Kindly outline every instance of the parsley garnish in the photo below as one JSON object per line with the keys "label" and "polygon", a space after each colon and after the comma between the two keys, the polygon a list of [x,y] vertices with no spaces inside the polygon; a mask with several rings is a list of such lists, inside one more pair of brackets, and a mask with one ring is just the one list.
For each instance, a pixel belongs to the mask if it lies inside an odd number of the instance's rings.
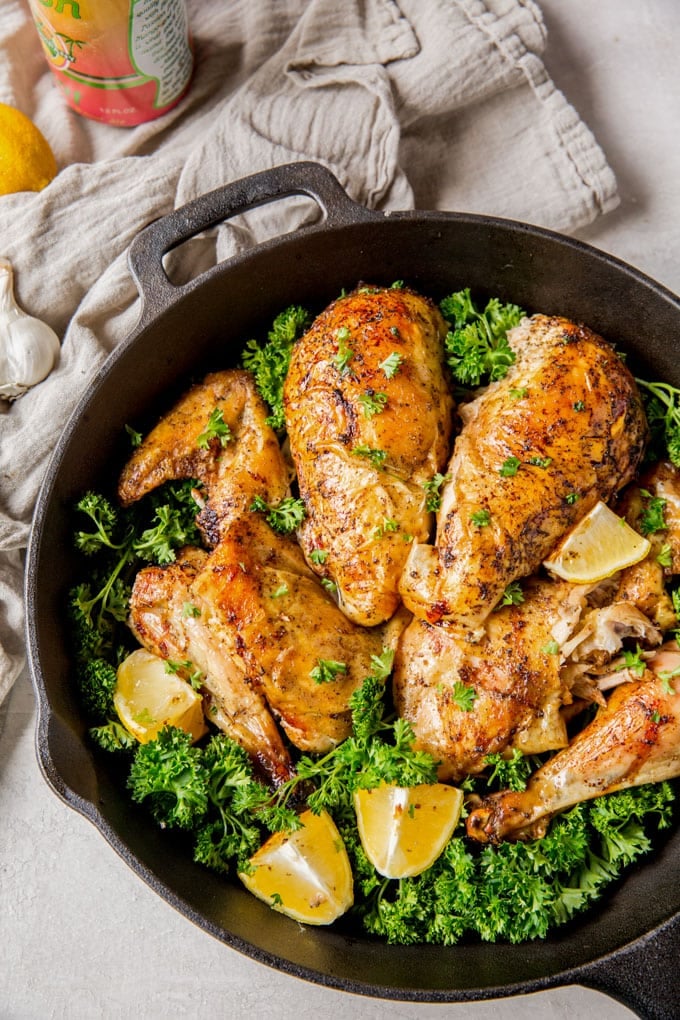
{"label": "parsley garnish", "polygon": [[388,379],[392,379],[399,369],[404,359],[398,352],[394,351],[379,365],[380,368]]}
{"label": "parsley garnish", "polygon": [[505,589],[499,604],[503,606],[508,605],[518,605],[523,603],[525,599],[520,582],[516,580],[510,583]]}
{"label": "parsley garnish", "polygon": [[484,509],[473,512],[469,519],[476,527],[484,527],[489,525],[491,518],[490,511],[486,509]]}
{"label": "parsley garnish", "polygon": [[642,651],[638,643],[635,650],[623,650],[623,663],[616,667],[617,671],[625,669],[629,669],[637,675],[642,676],[646,669],[646,664],[642,655]]}
{"label": "parsley garnish", "polygon": [[346,663],[334,660],[319,659],[316,666],[310,672],[310,677],[318,684],[331,682],[337,679],[341,675],[347,674],[348,668]]}
{"label": "parsley garnish", "polygon": [[672,565],[672,548],[670,544],[664,544],[659,551],[658,555],[656,557],[656,562],[664,568],[670,568]]}
{"label": "parsley garnish", "polygon": [[665,506],[667,501],[663,498],[654,496],[646,490],[640,489],[641,494],[647,502],[640,517],[640,530],[643,535],[647,535],[667,529],[667,526],[664,517]]}
{"label": "parsley garnish", "polygon": [[478,696],[473,686],[467,686],[460,681],[456,681],[451,692],[451,700],[463,711],[472,711],[474,707],[474,703]]}
{"label": "parsley garnish", "polygon": [[423,483],[423,487],[427,494],[425,507],[428,512],[436,512],[440,509],[442,500],[441,489],[443,485],[451,479],[450,474],[444,475],[438,472],[427,482]]}
{"label": "parsley garnish", "polygon": [[502,303],[496,298],[492,298],[481,312],[471,298],[470,288],[466,288],[443,299],[440,305],[441,311],[452,327],[445,339],[445,349],[447,363],[456,381],[465,386],[478,387],[483,380],[492,381],[503,378],[515,360],[515,355],[507,340],[507,331],[519,323],[525,313],[516,305]]}
{"label": "parsley garnish", "polygon": [[515,456],[511,456],[504,461],[499,470],[500,477],[514,477],[517,473],[522,462]]}
{"label": "parsley garnish", "polygon": [[251,511],[264,513],[267,522],[273,530],[281,534],[290,534],[298,528],[304,519],[305,515],[305,509],[303,501],[299,498],[287,497],[275,505],[269,504],[260,496],[254,496],[250,506]]}
{"label": "parsley garnish", "polygon": [[680,389],[669,384],[658,382],[650,382],[637,378],[636,382],[643,392],[643,400],[652,438],[652,446],[656,451],[651,453],[652,459],[663,459],[666,450],[671,461],[675,466],[680,466]]}
{"label": "parsley garnish", "polygon": [[338,341],[338,350],[333,360],[334,366],[341,375],[345,375],[349,370],[349,365],[354,355],[353,349],[349,346],[347,342],[350,336],[349,331],[346,327],[342,327],[336,332],[336,337]]}
{"label": "parsley garnish", "polygon": [[277,430],[283,429],[285,424],[283,406],[283,386],[288,371],[292,349],[297,340],[307,329],[311,320],[309,313],[303,307],[291,305],[274,319],[266,344],[261,345],[255,340],[251,340],[246,343],[242,356],[243,367],[253,373],[258,391],[271,410],[267,422]]}
{"label": "parsley garnish", "polygon": [[370,418],[384,410],[388,398],[386,393],[378,391],[370,390],[358,397],[359,402],[362,406],[365,418]]}
{"label": "parsley garnish", "polygon": [[226,446],[227,442],[232,439],[232,434],[228,424],[224,421],[223,412],[221,408],[216,407],[211,413],[204,431],[199,434],[196,441],[198,447],[204,449],[208,449],[212,440],[216,439],[222,447]]}
{"label": "parsley garnish", "polygon": [[359,456],[368,459],[375,468],[382,469],[387,456],[386,451],[373,448],[365,444],[361,444],[353,448],[352,455]]}

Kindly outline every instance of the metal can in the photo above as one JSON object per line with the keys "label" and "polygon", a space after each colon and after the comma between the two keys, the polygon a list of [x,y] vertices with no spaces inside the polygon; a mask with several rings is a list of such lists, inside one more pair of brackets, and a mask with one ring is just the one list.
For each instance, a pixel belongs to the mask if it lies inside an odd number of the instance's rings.
{"label": "metal can", "polygon": [[193,56],[185,0],[29,0],[31,11],[48,63],[69,106],[84,116],[118,126],[133,126],[158,117],[176,105],[188,89],[193,70]]}

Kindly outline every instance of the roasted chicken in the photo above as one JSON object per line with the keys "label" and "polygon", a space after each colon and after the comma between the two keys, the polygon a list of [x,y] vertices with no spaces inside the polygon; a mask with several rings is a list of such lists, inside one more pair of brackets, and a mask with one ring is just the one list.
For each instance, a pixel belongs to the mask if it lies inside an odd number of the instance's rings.
{"label": "roasted chicken", "polygon": [[[130,626],[142,645],[163,657],[189,661],[202,672],[204,687],[217,711],[213,720],[238,740],[276,779],[287,766],[274,733],[273,712],[294,744],[304,750],[325,751],[350,734],[349,697],[371,671],[371,657],[380,653],[386,635],[379,629],[368,631],[349,622],[306,563],[294,539],[276,533],[251,506],[255,495],[263,495],[267,502],[280,500],[287,490],[288,478],[284,459],[274,435],[265,420],[267,412],[248,374],[234,371],[211,376],[193,389],[145,439],[121,478],[121,499],[129,502],[169,477],[198,476],[209,497],[199,517],[214,548],[210,553],[187,550],[176,564],[141,569],[136,579],[130,605]],[[216,399],[230,433],[224,445],[214,437],[208,441],[212,457],[191,453],[197,437],[205,432]]]}
{"label": "roasted chicken", "polygon": [[187,672],[200,668],[208,718],[242,746],[275,786],[284,781],[292,774],[291,761],[262,690],[247,673],[237,648],[237,635],[233,628],[222,626],[214,618],[210,606],[198,601],[191,585],[205,566],[208,554],[200,549],[187,549],[169,566],[150,566],[141,570],[136,577],[131,600],[129,623],[134,634],[143,647],[164,659],[186,665]]}
{"label": "roasted chicken", "polygon": [[673,642],[658,652],[648,663],[649,667],[638,681],[619,684],[594,719],[575,738],[568,747],[554,756],[532,776],[523,792],[506,791],[488,796],[469,814],[466,825],[468,835],[477,841],[495,843],[504,839],[531,838],[543,835],[551,816],[579,802],[629,787],[674,778],[680,774],[680,656],[677,645]]}
{"label": "roasted chicken", "polygon": [[483,626],[510,582],[534,573],[560,539],[599,499],[609,501],[635,474],[648,436],[645,416],[634,378],[613,349],[597,335],[564,319],[537,315],[525,320],[507,335],[517,359],[505,378],[488,386],[477,398],[461,407],[462,431],[457,437],[439,512],[435,545],[413,543],[400,586],[405,605],[418,617],[431,623],[446,621],[469,641],[483,636]]}
{"label": "roasted chicken", "polygon": [[426,487],[443,467],[449,455],[453,405],[443,366],[444,321],[435,305],[410,290],[362,287],[332,303],[316,320],[294,348],[284,391],[286,425],[306,518],[299,531],[299,542],[312,569],[337,585],[340,606],[351,620],[372,627],[390,618],[399,605],[398,583],[412,542],[427,542],[433,517],[428,510]]}
{"label": "roasted chicken", "polygon": [[560,619],[570,586],[565,583],[534,583],[522,604],[505,606],[490,617],[483,638],[475,643],[465,641],[444,625],[436,626],[416,618],[408,625],[397,648],[394,665],[393,690],[397,713],[410,722],[416,734],[418,746],[440,761],[439,778],[457,780],[484,769],[486,755],[504,750],[514,740],[528,753],[563,747],[567,742],[566,728],[559,711],[565,698],[559,672],[560,658],[549,650],[552,628]]}

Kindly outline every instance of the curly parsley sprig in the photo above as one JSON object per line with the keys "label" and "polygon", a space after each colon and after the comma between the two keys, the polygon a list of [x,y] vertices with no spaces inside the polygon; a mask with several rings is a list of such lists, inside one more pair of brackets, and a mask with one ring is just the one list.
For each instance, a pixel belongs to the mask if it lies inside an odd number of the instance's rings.
{"label": "curly parsley sprig", "polygon": [[503,378],[517,357],[507,341],[507,332],[519,323],[526,313],[518,306],[513,304],[504,304],[497,298],[490,299],[482,311],[474,304],[469,287],[445,297],[440,304],[440,311],[452,327],[445,338],[446,361],[455,380],[463,386],[474,388],[483,383]]}

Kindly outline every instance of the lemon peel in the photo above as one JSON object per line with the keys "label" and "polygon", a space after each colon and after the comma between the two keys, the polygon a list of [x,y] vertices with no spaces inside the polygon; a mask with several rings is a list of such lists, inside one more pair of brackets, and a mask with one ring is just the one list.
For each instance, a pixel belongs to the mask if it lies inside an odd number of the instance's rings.
{"label": "lemon peel", "polygon": [[248,890],[275,910],[303,923],[321,925],[333,923],[353,905],[353,880],[350,862],[343,841],[333,820],[327,812],[316,814],[308,810],[300,814],[301,828],[291,832],[278,832],[271,836],[249,860],[250,870],[238,872],[241,881]]}
{"label": "lemon peel", "polygon": [[566,535],[552,554],[542,563],[549,572],[567,581],[579,584],[594,583],[606,579],[619,571],[640,561],[648,555],[651,547],[650,541],[630,527],[626,521],[615,513],[603,501],[599,501]]}
{"label": "lemon peel", "polygon": [[57,164],[53,153],[46,139],[31,119],[14,107],[0,103],[0,196],[25,191],[39,192],[51,182],[58,172]]}

